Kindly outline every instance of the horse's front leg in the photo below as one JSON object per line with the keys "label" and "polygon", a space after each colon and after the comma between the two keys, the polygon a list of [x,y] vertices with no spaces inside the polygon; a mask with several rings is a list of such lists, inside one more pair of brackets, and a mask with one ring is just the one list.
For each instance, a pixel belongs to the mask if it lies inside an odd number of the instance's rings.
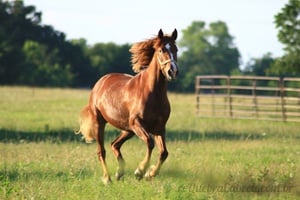
{"label": "horse's front leg", "polygon": [[152,151],[154,147],[154,142],[151,136],[150,135],[147,139],[143,139],[147,145],[147,149],[146,154],[142,162],[141,161],[138,167],[135,171],[134,173],[136,177],[138,180],[142,179],[145,173],[147,168],[148,168],[152,152]]}
{"label": "horse's front leg", "polygon": [[140,138],[146,143],[147,147],[146,155],[145,156],[142,162],[141,161],[138,167],[135,171],[134,173],[136,177],[138,180],[142,179],[149,165],[150,160],[153,148],[154,148],[154,143],[153,139],[147,132],[143,127],[141,122],[137,119],[135,120],[134,121],[134,127],[133,129],[136,135]]}
{"label": "horse's front leg", "polygon": [[160,152],[160,156],[156,165],[151,166],[150,168],[145,175],[146,180],[147,179],[150,179],[158,174],[161,167],[163,163],[166,159],[168,157],[168,153],[165,142],[165,133],[162,133],[164,134],[154,136],[156,144],[158,147]]}

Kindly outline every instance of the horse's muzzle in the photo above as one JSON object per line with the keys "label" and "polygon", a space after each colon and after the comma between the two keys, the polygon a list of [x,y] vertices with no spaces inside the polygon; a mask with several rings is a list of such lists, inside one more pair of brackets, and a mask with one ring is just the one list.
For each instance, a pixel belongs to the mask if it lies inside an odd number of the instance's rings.
{"label": "horse's muzzle", "polygon": [[177,76],[179,72],[178,70],[177,63],[173,61],[172,63],[171,61],[171,65],[169,70],[168,71],[168,75],[170,78],[170,80],[175,79]]}
{"label": "horse's muzzle", "polygon": [[178,70],[174,70],[170,69],[168,72],[169,77],[171,77],[171,79],[176,79],[177,76],[179,72]]}

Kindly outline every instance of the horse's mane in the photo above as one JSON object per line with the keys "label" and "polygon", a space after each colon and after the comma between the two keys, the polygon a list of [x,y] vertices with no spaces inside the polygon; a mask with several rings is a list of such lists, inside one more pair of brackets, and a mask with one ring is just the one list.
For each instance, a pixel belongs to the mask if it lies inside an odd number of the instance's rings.
{"label": "horse's mane", "polygon": [[132,45],[132,46],[129,51],[132,53],[131,59],[132,67],[133,71],[137,73],[144,69],[149,65],[151,61],[155,51],[154,46],[156,43],[158,39],[157,37],[142,41],[144,42],[138,42]]}

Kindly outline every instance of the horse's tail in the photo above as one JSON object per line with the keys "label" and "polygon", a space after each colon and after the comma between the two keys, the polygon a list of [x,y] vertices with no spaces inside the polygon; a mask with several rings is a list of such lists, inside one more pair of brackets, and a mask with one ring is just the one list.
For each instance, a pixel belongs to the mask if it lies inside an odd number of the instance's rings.
{"label": "horse's tail", "polygon": [[92,114],[92,110],[91,110],[89,105],[86,105],[82,110],[80,114],[79,122],[80,126],[80,130],[74,133],[79,134],[81,133],[85,139],[86,142],[88,143],[92,142],[95,138],[94,129],[93,118]]}

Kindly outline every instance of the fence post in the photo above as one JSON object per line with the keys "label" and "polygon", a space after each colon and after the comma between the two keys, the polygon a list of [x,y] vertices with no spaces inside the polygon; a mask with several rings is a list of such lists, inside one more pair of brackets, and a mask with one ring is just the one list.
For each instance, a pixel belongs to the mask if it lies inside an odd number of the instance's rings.
{"label": "fence post", "polygon": [[198,76],[197,75],[195,81],[195,85],[196,91],[195,89],[196,95],[196,103],[197,101],[196,106],[196,112],[197,116],[199,116],[200,102],[200,77]]}
{"label": "fence post", "polygon": [[215,84],[215,80],[213,77],[211,80],[211,84],[212,98],[212,116],[215,116],[215,86],[214,88]]}
{"label": "fence post", "polygon": [[280,80],[280,89],[281,103],[282,117],[282,121],[284,121],[285,123],[286,119],[286,115],[285,102],[285,81],[283,77],[281,77]]}
{"label": "fence post", "polygon": [[228,103],[227,107],[228,105],[228,110],[230,118],[232,118],[232,106],[231,91],[231,77],[229,76],[227,76],[227,81],[226,79],[227,85],[227,99]]}
{"label": "fence post", "polygon": [[254,77],[252,80],[252,86],[253,86],[252,90],[253,100],[253,104],[255,112],[256,119],[258,119],[258,111],[257,100],[256,91],[257,81]]}

